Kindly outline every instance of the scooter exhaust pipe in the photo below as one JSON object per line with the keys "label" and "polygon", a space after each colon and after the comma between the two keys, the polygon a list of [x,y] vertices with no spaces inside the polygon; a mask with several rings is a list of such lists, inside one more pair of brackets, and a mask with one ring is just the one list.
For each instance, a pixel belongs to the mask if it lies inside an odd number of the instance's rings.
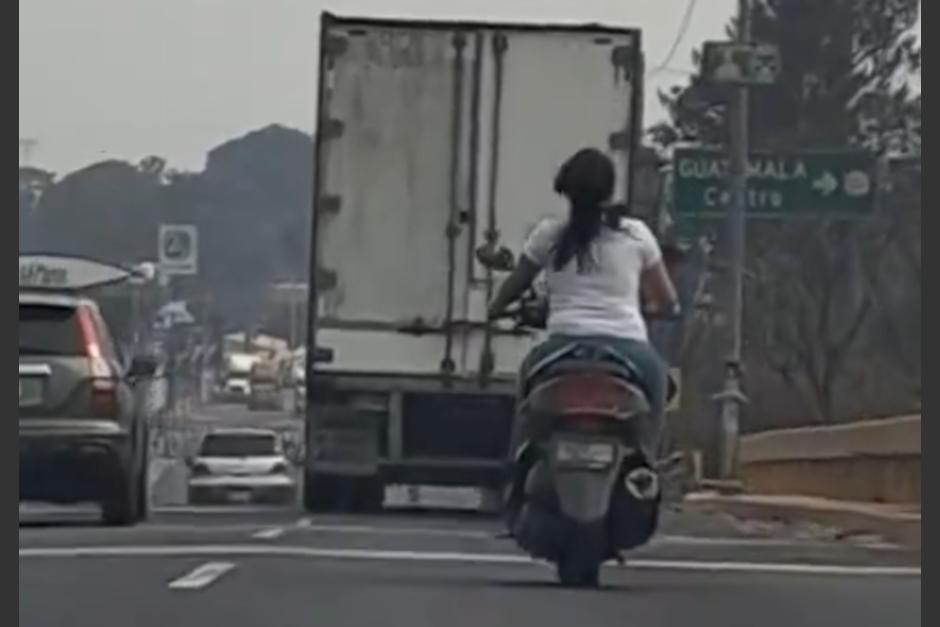
{"label": "scooter exhaust pipe", "polygon": [[625,486],[628,492],[636,499],[642,501],[654,500],[658,496],[660,487],[658,475],[650,469],[645,467],[639,467],[628,472],[624,480]]}

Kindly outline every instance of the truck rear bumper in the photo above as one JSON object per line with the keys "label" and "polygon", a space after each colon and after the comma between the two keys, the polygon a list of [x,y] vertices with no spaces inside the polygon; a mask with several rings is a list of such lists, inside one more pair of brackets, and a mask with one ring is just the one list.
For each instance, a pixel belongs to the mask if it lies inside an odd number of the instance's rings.
{"label": "truck rear bumper", "polygon": [[426,377],[336,376],[324,373],[316,377],[313,389],[315,403],[308,414],[312,420],[308,427],[307,467],[310,472],[338,476],[378,477],[386,484],[396,483],[447,486],[470,485],[498,485],[502,480],[509,454],[514,414],[514,385],[483,387],[471,380],[448,381]]}
{"label": "truck rear bumper", "polygon": [[442,486],[501,486],[505,479],[508,466],[504,461],[488,460],[459,460],[449,459],[407,460],[389,460],[383,459],[374,464],[357,464],[322,462],[313,462],[308,464],[308,470],[326,475],[376,478],[386,484],[416,484]]}

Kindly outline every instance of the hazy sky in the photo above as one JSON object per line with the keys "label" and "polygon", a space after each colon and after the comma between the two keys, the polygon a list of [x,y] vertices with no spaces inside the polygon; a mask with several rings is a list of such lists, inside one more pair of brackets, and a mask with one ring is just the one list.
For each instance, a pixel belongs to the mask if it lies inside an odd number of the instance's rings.
{"label": "hazy sky", "polygon": [[[642,28],[648,68],[661,64],[671,47],[689,0],[344,0],[330,3],[315,0],[19,0],[19,137],[38,139],[31,163],[63,173],[104,158],[138,159],[151,153],[166,157],[174,168],[201,169],[206,151],[218,143],[273,122],[311,132],[313,128],[318,16],[324,8],[343,15],[476,19],[480,20],[598,22]],[[723,37],[723,29],[734,8],[735,0],[698,0],[689,28],[669,67],[689,71],[691,49],[706,39]],[[646,124],[664,115],[656,97],[656,89],[686,79],[681,72],[669,72],[647,77]]]}

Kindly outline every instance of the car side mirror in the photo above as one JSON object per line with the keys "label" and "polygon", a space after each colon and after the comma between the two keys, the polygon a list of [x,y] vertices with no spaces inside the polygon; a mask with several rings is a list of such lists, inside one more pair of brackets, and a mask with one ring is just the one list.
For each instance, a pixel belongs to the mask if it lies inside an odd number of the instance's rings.
{"label": "car side mirror", "polygon": [[151,378],[156,374],[158,366],[157,358],[152,355],[142,355],[136,357],[132,360],[128,370],[128,377],[135,379]]}
{"label": "car side mirror", "polygon": [[476,249],[475,254],[478,262],[486,268],[493,271],[510,272],[515,268],[515,257],[511,250],[503,246],[497,249],[495,246],[487,244]]}

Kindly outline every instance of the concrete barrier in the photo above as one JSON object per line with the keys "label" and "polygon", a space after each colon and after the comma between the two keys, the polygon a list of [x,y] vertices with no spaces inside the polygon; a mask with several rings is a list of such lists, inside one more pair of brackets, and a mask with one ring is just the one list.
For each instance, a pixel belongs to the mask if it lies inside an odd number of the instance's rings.
{"label": "concrete barrier", "polygon": [[741,437],[739,452],[739,474],[746,492],[773,495],[807,495],[849,501],[885,503],[921,503],[921,415],[912,415],[897,418],[832,426],[782,430]]}

